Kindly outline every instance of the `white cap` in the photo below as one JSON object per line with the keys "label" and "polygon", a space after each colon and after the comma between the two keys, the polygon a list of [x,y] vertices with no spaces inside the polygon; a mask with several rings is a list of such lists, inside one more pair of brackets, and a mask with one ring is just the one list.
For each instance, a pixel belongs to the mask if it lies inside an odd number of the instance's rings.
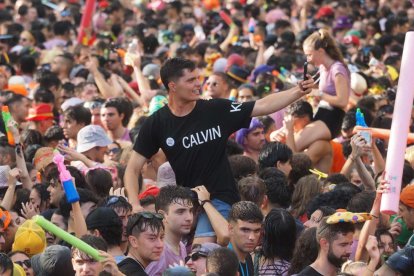
{"label": "white cap", "polygon": [[79,98],[75,97],[73,97],[64,101],[61,106],[62,111],[66,111],[69,107],[79,105],[77,104],[82,104],[85,102]]}
{"label": "white cap", "polygon": [[95,147],[105,147],[111,144],[112,142],[109,138],[105,132],[103,128],[97,125],[89,125],[84,127],[78,132],[77,137],[77,151],[81,153],[85,152]]}

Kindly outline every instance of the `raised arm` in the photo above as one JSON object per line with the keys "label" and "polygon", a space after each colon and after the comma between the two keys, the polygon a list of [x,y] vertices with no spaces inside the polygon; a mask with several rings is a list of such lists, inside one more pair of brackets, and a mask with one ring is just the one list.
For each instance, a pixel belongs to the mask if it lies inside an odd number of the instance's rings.
{"label": "raised arm", "polygon": [[314,81],[309,74],[308,79],[300,82],[298,86],[292,88],[281,92],[274,93],[256,101],[255,105],[252,112],[251,117],[264,116],[275,112],[285,107],[299,99],[305,95],[311,92],[314,85]]}
{"label": "raised arm", "polygon": [[26,166],[26,163],[22,147],[20,143],[20,139],[21,140],[19,131],[17,127],[17,123],[13,120],[10,120],[8,126],[8,127],[12,133],[16,144],[15,153],[16,151],[16,165],[17,167],[20,171],[20,179],[23,185],[23,188],[30,190],[32,189],[33,184]]}
{"label": "raised arm", "polygon": [[137,152],[133,151],[130,158],[126,168],[124,179],[125,186],[127,193],[128,199],[133,207],[133,212],[135,213],[141,211],[142,209],[138,199],[139,190],[139,186],[138,179],[142,169],[146,161],[146,158]]}

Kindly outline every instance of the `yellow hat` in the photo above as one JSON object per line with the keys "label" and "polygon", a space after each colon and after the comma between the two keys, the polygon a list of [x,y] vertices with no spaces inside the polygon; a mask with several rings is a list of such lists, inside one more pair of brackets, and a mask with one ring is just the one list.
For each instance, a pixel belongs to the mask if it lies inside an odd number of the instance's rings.
{"label": "yellow hat", "polygon": [[14,242],[12,248],[13,251],[21,251],[25,253],[30,257],[31,257],[44,251],[46,247],[47,243],[46,242],[46,238],[44,230],[32,220],[26,220],[18,229],[16,233]]}

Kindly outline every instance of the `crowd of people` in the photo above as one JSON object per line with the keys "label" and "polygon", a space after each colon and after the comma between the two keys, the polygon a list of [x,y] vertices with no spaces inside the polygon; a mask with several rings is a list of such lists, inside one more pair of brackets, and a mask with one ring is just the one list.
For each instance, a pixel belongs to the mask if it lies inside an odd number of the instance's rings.
{"label": "crowd of people", "polygon": [[[155,0],[42,1],[38,0],[0,0],[0,140],[0,274],[37,276],[134,275],[257,276],[414,275],[414,146],[407,145],[403,170],[398,214],[388,215],[380,212],[382,194],[390,192],[390,185],[384,177],[389,140],[376,138],[372,133],[353,131],[362,117],[368,127],[391,129],[406,33],[414,29],[414,2],[406,0]],[[39,227],[38,215],[98,250],[100,257],[92,256],[64,238]],[[56,160],[58,154],[62,154],[78,196],[73,199],[62,182],[66,181]],[[412,111],[409,130],[414,133],[414,116]],[[87,18],[87,6],[93,7],[92,18]]]}

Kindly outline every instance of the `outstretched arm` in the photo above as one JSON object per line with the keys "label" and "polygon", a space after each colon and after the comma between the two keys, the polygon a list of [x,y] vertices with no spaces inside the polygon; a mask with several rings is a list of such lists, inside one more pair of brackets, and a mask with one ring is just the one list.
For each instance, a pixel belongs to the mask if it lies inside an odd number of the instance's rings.
{"label": "outstretched arm", "polygon": [[311,92],[314,85],[314,81],[309,74],[308,79],[299,83],[299,86],[294,87],[285,91],[274,93],[256,101],[255,105],[252,112],[251,117],[264,116],[275,112],[285,107],[299,99],[305,95]]}

